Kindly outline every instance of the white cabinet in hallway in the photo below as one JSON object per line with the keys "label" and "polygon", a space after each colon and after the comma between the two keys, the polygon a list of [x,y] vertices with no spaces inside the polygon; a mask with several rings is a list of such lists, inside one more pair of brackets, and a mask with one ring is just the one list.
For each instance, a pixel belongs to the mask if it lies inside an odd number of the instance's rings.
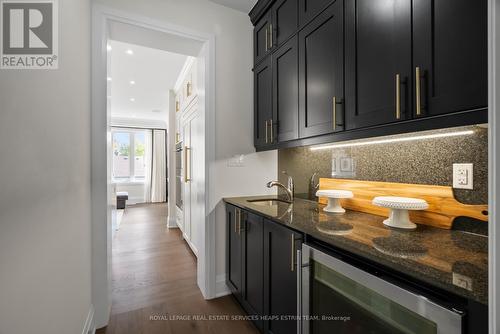
{"label": "white cabinet in hallway", "polygon": [[203,212],[200,208],[204,205],[204,198],[201,196],[204,178],[204,151],[203,124],[204,126],[203,116],[199,111],[196,101],[190,107],[182,121],[184,153],[183,165],[184,177],[184,189],[183,212],[184,219],[183,228],[183,235],[195,254],[197,254],[201,236],[199,227],[204,221],[204,217],[200,214]]}
{"label": "white cabinet in hallway", "polygon": [[182,197],[183,199],[182,210],[176,217],[182,221],[178,225],[182,232],[184,238],[197,256],[201,240],[201,235],[200,224],[204,223],[205,219],[203,215],[204,201],[205,162],[205,144],[204,135],[205,131],[204,126],[205,123],[204,116],[199,107],[197,81],[197,68],[195,60],[187,63],[180,80],[181,84],[176,94],[176,129],[182,142]]}

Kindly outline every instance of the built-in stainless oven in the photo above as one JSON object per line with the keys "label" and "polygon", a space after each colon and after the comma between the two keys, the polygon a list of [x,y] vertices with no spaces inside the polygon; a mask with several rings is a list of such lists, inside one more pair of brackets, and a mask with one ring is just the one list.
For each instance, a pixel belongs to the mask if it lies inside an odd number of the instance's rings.
{"label": "built-in stainless oven", "polygon": [[406,333],[425,334],[429,333],[442,334],[453,334],[462,333],[462,319],[464,315],[461,311],[440,305],[414,291],[410,291],[328,254],[318,249],[304,244],[297,254],[297,265],[298,281],[298,313],[297,332],[301,334],[344,333],[349,334],[364,333],[377,334]]}
{"label": "built-in stainless oven", "polygon": [[182,155],[183,149],[182,142],[180,142],[176,144],[176,152],[175,156],[176,172],[175,182],[176,194],[176,205],[179,209],[183,210],[183,189],[182,174],[183,176],[182,169]]}

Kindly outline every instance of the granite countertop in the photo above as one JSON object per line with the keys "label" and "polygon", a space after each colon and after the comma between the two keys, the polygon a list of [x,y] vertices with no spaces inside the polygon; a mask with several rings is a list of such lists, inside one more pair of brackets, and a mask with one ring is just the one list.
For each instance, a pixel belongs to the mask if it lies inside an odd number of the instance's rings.
{"label": "granite countertop", "polygon": [[[224,198],[225,202],[265,217],[331,245],[363,257],[455,294],[486,304],[488,303],[488,237],[460,231],[439,229],[419,224],[416,230],[410,231],[391,229],[382,224],[385,217],[348,210],[345,214],[333,214],[322,211],[324,205],[311,201],[296,198],[293,204],[282,203],[266,206],[253,203],[247,200],[278,198],[275,196]],[[463,284],[469,280],[469,286]]]}

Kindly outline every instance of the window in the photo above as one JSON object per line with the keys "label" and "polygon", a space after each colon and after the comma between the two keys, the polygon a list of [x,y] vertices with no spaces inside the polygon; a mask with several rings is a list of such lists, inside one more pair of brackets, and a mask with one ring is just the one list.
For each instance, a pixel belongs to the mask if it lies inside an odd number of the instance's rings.
{"label": "window", "polygon": [[112,131],[113,149],[113,180],[119,182],[143,182],[145,178],[146,148],[146,130],[135,130],[115,129]]}

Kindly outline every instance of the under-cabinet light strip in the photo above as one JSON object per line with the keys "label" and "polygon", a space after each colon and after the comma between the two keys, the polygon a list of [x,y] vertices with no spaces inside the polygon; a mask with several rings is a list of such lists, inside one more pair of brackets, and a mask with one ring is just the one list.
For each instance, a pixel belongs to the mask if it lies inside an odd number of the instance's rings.
{"label": "under-cabinet light strip", "polygon": [[467,130],[465,131],[461,131],[445,133],[434,134],[426,135],[421,135],[399,138],[384,139],[361,142],[351,143],[316,146],[310,148],[311,151],[340,148],[372,145],[392,143],[413,141],[420,140],[433,139],[451,137],[470,135],[474,134],[474,130]]}

